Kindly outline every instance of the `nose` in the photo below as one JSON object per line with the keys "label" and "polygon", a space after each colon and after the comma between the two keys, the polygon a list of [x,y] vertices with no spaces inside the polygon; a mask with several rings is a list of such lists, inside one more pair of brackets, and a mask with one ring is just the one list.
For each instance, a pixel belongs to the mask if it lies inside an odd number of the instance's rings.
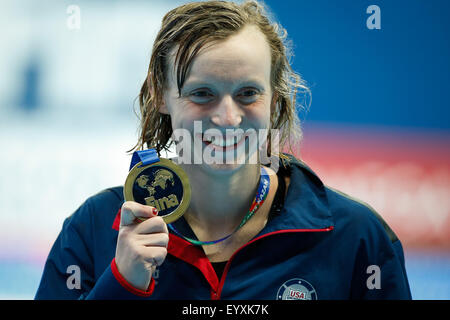
{"label": "nose", "polygon": [[237,127],[241,124],[243,115],[244,115],[243,110],[239,106],[233,99],[231,96],[227,95],[222,98],[217,106],[214,110],[213,114],[211,117],[211,121],[218,126],[225,127]]}

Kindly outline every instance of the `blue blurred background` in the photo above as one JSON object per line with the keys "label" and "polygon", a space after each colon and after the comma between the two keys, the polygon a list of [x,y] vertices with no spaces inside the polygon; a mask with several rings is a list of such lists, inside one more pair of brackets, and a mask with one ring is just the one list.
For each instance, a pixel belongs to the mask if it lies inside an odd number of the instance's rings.
{"label": "blue blurred background", "polygon": [[[450,55],[449,26],[445,18],[450,10],[449,0],[314,0],[280,1],[266,0],[274,18],[287,29],[294,55],[292,59],[293,68],[307,81],[312,93],[311,107],[300,113],[304,128],[304,140],[297,154],[306,160],[320,175],[326,184],[336,187],[369,203],[383,216],[402,241],[405,251],[407,270],[414,299],[450,299],[450,239],[447,231],[450,226],[450,134],[449,121]],[[135,100],[146,75],[152,43],[164,14],[183,1],[164,1],[86,0],[56,1],[7,0],[0,3],[0,68],[0,146],[1,150],[0,209],[0,299],[32,299],[37,288],[46,257],[66,218],[89,196],[107,187],[123,184],[130,159],[126,152],[136,143],[138,122],[133,109],[138,107]],[[380,7],[380,29],[369,29],[366,22],[372,14],[365,11],[371,4]]]}

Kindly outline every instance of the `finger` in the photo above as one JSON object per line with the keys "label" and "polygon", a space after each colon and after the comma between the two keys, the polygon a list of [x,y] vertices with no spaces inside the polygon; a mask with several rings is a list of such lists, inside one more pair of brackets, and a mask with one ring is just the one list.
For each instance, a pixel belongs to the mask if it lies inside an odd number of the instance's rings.
{"label": "finger", "polygon": [[150,234],[140,234],[136,236],[136,240],[139,245],[150,247],[151,246],[156,246],[167,247],[169,240],[168,234],[164,233],[154,233]]}
{"label": "finger", "polygon": [[132,201],[127,201],[122,205],[121,212],[121,221],[120,225],[125,226],[134,224],[138,223],[137,219],[147,219],[156,216],[157,212],[156,208],[140,204],[136,202]]}
{"label": "finger", "polygon": [[149,248],[145,248],[143,251],[144,255],[144,260],[155,265],[160,266],[164,261],[166,257],[167,253],[167,249],[164,247],[153,247]]}
{"label": "finger", "polygon": [[160,233],[164,233],[168,234],[168,231],[167,226],[162,217],[158,217],[156,216],[142,222],[137,226],[135,230],[136,234],[143,234]]}

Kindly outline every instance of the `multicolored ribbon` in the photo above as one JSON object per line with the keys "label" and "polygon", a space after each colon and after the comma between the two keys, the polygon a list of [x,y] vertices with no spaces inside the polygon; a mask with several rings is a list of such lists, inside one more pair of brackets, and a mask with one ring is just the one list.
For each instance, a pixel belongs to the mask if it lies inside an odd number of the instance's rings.
{"label": "multicolored ribbon", "polygon": [[250,208],[248,212],[239,225],[232,233],[222,238],[217,240],[207,241],[201,241],[189,238],[181,234],[172,224],[168,224],[168,226],[172,231],[185,240],[195,245],[210,245],[218,243],[227,239],[230,237],[248,222],[248,221],[255,213],[258,209],[264,202],[267,196],[268,192],[270,188],[270,178],[264,167],[261,166],[261,171],[260,180],[256,195]]}

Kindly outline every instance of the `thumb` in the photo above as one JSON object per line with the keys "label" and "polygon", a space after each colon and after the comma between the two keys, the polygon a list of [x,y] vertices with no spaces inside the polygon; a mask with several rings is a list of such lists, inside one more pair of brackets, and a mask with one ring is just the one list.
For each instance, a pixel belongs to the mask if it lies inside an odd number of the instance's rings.
{"label": "thumb", "polygon": [[133,201],[124,202],[121,208],[121,219],[120,226],[124,226],[136,224],[147,219],[158,215],[158,212],[156,208],[138,203]]}

